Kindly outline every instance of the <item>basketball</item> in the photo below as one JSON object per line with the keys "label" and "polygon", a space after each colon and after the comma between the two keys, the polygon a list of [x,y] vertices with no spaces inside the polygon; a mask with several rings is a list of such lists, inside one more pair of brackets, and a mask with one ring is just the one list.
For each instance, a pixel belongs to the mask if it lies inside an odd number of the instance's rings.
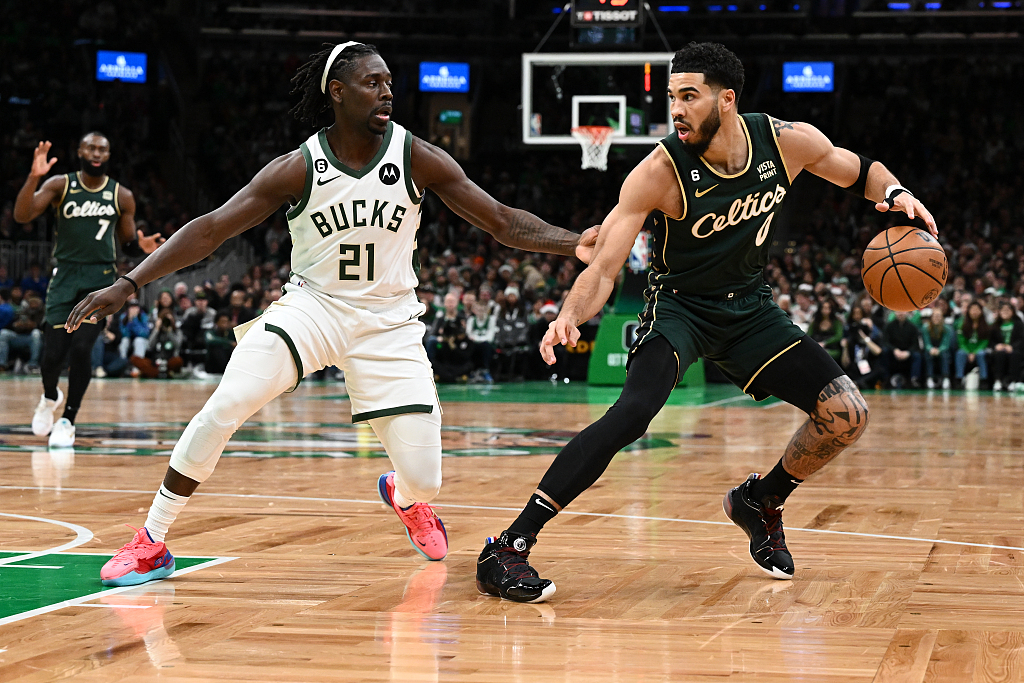
{"label": "basketball", "polygon": [[866,290],[874,300],[889,309],[896,311],[910,311],[924,308],[937,298],[946,283],[948,268],[945,252],[936,239],[926,231],[910,226],[896,226],[878,234],[866,247],[862,260],[862,278]]}

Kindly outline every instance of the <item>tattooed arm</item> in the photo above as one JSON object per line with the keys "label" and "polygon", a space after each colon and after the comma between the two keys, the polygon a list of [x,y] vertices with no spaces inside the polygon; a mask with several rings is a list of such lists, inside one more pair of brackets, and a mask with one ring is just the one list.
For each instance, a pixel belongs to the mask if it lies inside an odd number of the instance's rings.
{"label": "tattooed arm", "polygon": [[[812,125],[799,122],[789,122],[771,118],[772,126],[788,171],[790,182],[802,171],[806,170],[842,188],[849,188],[857,181],[860,173],[860,159],[855,153],[843,148],[834,146],[828,138]],[[896,196],[892,209],[884,202],[887,188],[900,184],[896,177],[880,162],[874,161],[868,170],[864,196],[875,203],[879,211],[897,210],[906,213],[909,217],[920,216],[928,225],[933,235],[937,237],[937,230],[933,217],[920,201],[906,193]]]}
{"label": "tattooed arm", "polygon": [[504,245],[520,249],[565,255],[576,255],[588,263],[597,232],[592,229],[579,235],[547,223],[531,213],[506,206],[495,200],[467,177],[464,171],[452,157],[443,150],[414,137],[411,158],[413,179],[417,188],[432,190],[458,215],[489,233]]}
{"label": "tattooed arm", "polygon": [[815,410],[809,415],[809,419],[797,430],[786,449],[783,464],[786,471],[799,479],[805,479],[829,462],[862,435],[868,423],[868,409],[865,400],[849,377],[844,375],[835,379],[820,392]]}

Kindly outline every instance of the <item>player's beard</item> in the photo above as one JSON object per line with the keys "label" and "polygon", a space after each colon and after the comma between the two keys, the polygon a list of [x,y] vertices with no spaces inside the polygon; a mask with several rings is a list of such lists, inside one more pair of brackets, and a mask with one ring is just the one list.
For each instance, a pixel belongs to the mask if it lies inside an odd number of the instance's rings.
{"label": "player's beard", "polygon": [[80,163],[81,171],[87,175],[99,178],[105,176],[107,172],[108,161],[102,162],[99,166],[95,166],[90,162],[83,158],[80,158]]}
{"label": "player's beard", "polygon": [[693,141],[681,141],[686,149],[694,155],[698,157],[703,155],[711,143],[721,126],[721,121],[717,106],[716,106],[700,125],[697,130]]}

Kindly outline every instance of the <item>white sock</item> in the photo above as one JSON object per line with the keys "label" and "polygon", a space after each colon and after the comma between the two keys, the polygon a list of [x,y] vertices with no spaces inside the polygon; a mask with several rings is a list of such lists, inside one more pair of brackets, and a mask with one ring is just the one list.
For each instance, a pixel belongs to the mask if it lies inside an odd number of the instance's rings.
{"label": "white sock", "polygon": [[410,500],[401,494],[401,493],[396,486],[393,494],[393,498],[396,504],[401,508],[405,509],[415,504],[418,501]]}
{"label": "white sock", "polygon": [[150,508],[145,526],[154,542],[163,542],[170,526],[187,503],[190,497],[172,493],[162,484]]}

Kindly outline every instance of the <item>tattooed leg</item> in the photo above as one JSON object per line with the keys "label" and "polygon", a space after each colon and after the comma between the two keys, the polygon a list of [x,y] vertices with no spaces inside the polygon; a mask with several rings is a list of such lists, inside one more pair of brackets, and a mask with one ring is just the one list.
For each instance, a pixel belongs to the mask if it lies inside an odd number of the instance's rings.
{"label": "tattooed leg", "polygon": [[783,461],[784,469],[798,479],[803,480],[820,469],[846,448],[854,443],[863,434],[868,422],[868,408],[864,399],[851,379],[844,375],[834,380],[820,392],[815,410],[793,436],[786,450]]}

